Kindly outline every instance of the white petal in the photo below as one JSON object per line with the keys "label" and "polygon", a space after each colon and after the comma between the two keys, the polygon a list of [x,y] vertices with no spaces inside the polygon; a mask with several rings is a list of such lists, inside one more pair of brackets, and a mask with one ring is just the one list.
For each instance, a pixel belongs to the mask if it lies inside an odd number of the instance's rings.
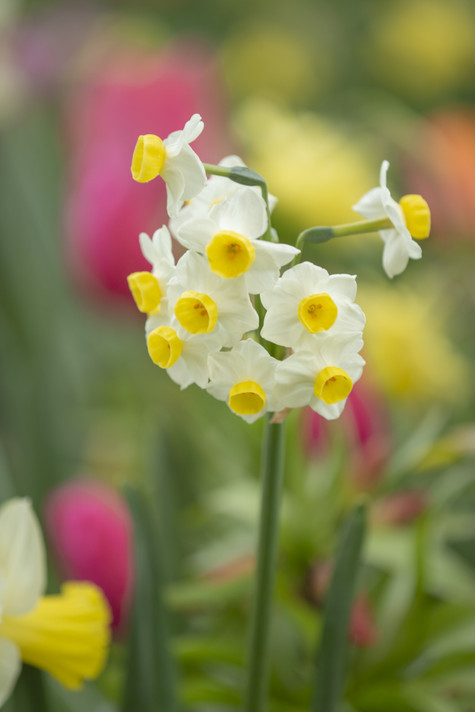
{"label": "white petal", "polygon": [[169,216],[172,217],[176,216],[184,200],[183,196],[185,188],[185,179],[181,171],[177,167],[170,164],[167,169],[163,169],[161,174],[166,183],[167,193],[167,211]]}
{"label": "white petal", "polygon": [[0,571],[4,581],[1,601],[4,613],[8,615],[20,615],[29,611],[35,606],[38,598],[44,593],[46,575],[45,556],[43,540],[39,524],[28,499],[15,498],[6,502],[0,509]]}
{"label": "white petal", "polygon": [[180,225],[176,234],[177,240],[185,247],[189,249],[204,252],[207,245],[218,230],[215,222],[208,218],[203,217],[192,220],[188,220]]}
{"label": "white petal", "polygon": [[368,219],[377,219],[386,217],[383,203],[384,189],[380,187],[376,187],[367,192],[352,208],[357,213]]}
{"label": "white petal", "polygon": [[383,249],[383,267],[389,277],[391,278],[401,273],[406,269],[409,259],[409,254],[406,241],[395,231],[384,231],[392,234],[388,235],[388,236]]}
{"label": "white petal", "polygon": [[316,412],[328,420],[333,420],[338,418],[341,414],[343,410],[346,403],[346,399],[337,403],[331,404],[327,404],[323,401],[318,398],[313,394],[310,403],[310,407]]}
{"label": "white petal", "polygon": [[172,242],[170,233],[167,226],[164,225],[155,231],[152,240],[153,245],[157,259],[164,261],[171,265],[176,264],[172,250]]}
{"label": "white petal", "polygon": [[148,262],[153,265],[155,261],[156,257],[155,252],[152,241],[148,235],[144,232],[139,234],[139,242],[141,249],[143,255]]}
{"label": "white petal", "polygon": [[184,140],[188,143],[193,142],[202,132],[204,128],[204,124],[200,115],[195,113],[185,125],[183,130],[183,134]]}
{"label": "white petal", "polygon": [[341,296],[351,301],[355,300],[357,291],[356,276],[345,274],[336,274],[329,277],[329,286],[337,292]]}
{"label": "white petal", "polygon": [[380,172],[380,186],[384,188],[387,188],[387,173],[390,165],[388,161],[387,160],[383,160],[381,165]]}
{"label": "white petal", "polygon": [[292,355],[280,363],[276,369],[276,383],[275,394],[285,407],[301,407],[308,404],[313,393],[314,382],[316,377],[316,370],[312,355],[304,352],[300,352]]}
{"label": "white petal", "polygon": [[235,191],[231,197],[215,206],[212,211],[212,216],[222,230],[231,230],[250,239],[254,239],[258,238],[266,231],[268,223],[266,205],[261,195],[251,188],[243,187]]}
{"label": "white petal", "polygon": [[13,690],[15,684],[21,670],[21,661],[20,652],[17,646],[9,640],[0,637],[0,708],[8,698]]}

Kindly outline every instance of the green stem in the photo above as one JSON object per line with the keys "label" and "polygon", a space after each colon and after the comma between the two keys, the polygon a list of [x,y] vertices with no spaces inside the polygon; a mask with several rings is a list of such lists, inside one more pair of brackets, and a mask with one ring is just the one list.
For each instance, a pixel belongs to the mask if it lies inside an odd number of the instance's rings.
{"label": "green stem", "polygon": [[279,515],[283,476],[284,435],[285,427],[283,423],[271,423],[268,416],[265,427],[261,465],[262,484],[257,566],[251,614],[249,648],[247,667],[247,683],[244,707],[245,712],[267,712],[267,697],[270,669],[270,626],[277,557],[279,526]]}
{"label": "green stem", "polygon": [[[331,227],[325,226],[312,227],[300,233],[296,242],[296,247],[303,251],[305,245],[320,244],[337,237],[369,233],[385,229],[391,229],[393,225],[389,218],[380,218],[373,220],[365,220],[352,223],[343,224]],[[301,254],[294,259],[295,264],[299,262],[301,258]]]}
{"label": "green stem", "polygon": [[231,178],[231,170],[230,168],[207,163],[203,163],[204,168],[206,173],[210,175],[215,175],[223,177]]}
{"label": "green stem", "polygon": [[337,237],[356,234],[368,233],[385,229],[392,228],[393,224],[390,219],[385,217],[386,218],[380,218],[373,220],[367,220],[344,224],[332,227],[333,236]]}

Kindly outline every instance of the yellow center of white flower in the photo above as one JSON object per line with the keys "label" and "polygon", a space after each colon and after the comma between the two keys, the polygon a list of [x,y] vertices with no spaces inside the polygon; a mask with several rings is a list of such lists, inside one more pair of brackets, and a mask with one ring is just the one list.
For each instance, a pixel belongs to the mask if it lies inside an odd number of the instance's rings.
{"label": "yellow center of white flower", "polygon": [[145,313],[158,312],[162,295],[158,281],[154,275],[146,271],[141,272],[134,272],[127,277],[128,285],[139,311]]}
{"label": "yellow center of white flower", "polygon": [[338,310],[336,305],[332,298],[326,293],[320,293],[305,298],[299,303],[298,310],[298,316],[302,324],[309,332],[316,333],[330,329],[335,322],[338,314]]}
{"label": "yellow center of white flower", "polygon": [[104,665],[110,640],[110,610],[101,590],[92,584],[83,582],[71,582],[62,586],[61,594],[41,597],[32,612],[18,616],[3,616],[0,628],[0,636],[9,639],[19,647],[22,660],[26,663],[45,670],[70,689],[77,689],[81,687],[84,679],[91,679],[97,677]]}
{"label": "yellow center of white flower", "polygon": [[412,237],[416,239],[424,239],[429,236],[431,225],[431,215],[429,206],[422,196],[418,195],[404,195],[399,202],[403,212],[407,227]]}
{"label": "yellow center of white flower", "polygon": [[131,167],[132,176],[135,181],[143,183],[151,181],[159,175],[163,166],[166,154],[166,150],[162,141],[158,136],[148,134],[139,136],[133,155]]}
{"label": "yellow center of white flower", "polygon": [[351,391],[353,384],[352,380],[346,372],[340,368],[331,366],[323,369],[318,375],[315,381],[314,388],[314,393],[316,397],[328,404],[333,404],[341,401],[347,398]]}
{"label": "yellow center of white flower", "polygon": [[251,266],[255,258],[255,247],[248,238],[233,231],[218,231],[213,237],[206,247],[206,252],[211,270],[220,276],[227,279],[234,278],[246,272]]}
{"label": "yellow center of white flower", "polygon": [[208,295],[191,291],[186,291],[180,297],[175,304],[174,311],[175,315],[182,326],[185,330],[192,334],[201,334],[210,333],[215,327],[218,316],[218,310],[216,304]]}
{"label": "yellow center of white flower", "polygon": [[240,415],[253,415],[258,413],[264,408],[266,401],[266,396],[264,391],[260,385],[253,381],[244,381],[235,385],[230,389],[229,394],[228,404],[231,410]]}
{"label": "yellow center of white flower", "polygon": [[183,343],[173,328],[166,326],[160,326],[151,331],[148,335],[147,340],[147,347],[149,355],[153,362],[161,368],[166,369],[174,365],[181,355]]}

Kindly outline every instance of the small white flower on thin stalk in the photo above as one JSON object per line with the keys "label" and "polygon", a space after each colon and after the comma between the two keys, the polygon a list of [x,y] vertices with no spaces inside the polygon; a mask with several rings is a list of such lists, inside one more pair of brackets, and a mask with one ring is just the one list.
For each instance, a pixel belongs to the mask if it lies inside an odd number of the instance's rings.
{"label": "small white flower on thin stalk", "polygon": [[155,231],[152,240],[145,232],[138,235],[143,255],[152,264],[152,272],[146,271],[134,272],[127,277],[128,284],[138,309],[143,313],[151,314],[166,311],[167,305],[166,297],[169,283],[175,271],[175,262],[172,247],[171,237],[166,225]]}
{"label": "small white flower on thin stalk", "polygon": [[134,180],[141,182],[148,182],[160,175],[165,180],[167,191],[167,211],[170,216],[176,215],[184,202],[196,196],[206,184],[206,175],[202,162],[189,145],[201,134],[204,125],[199,114],[194,114],[185,125],[183,130],[173,132],[164,140],[153,134],[148,134],[139,136],[133,155],[131,169]]}
{"label": "small white flower on thin stalk", "polygon": [[224,280],[210,270],[207,259],[198,253],[187,251],[177,264],[175,276],[168,290],[170,310],[184,329],[191,334],[207,334],[212,333],[219,337],[222,346],[229,347],[239,342],[245,332],[257,329],[259,324],[259,317],[251,302],[243,282],[238,280]]}
{"label": "small white flower on thin stalk", "polygon": [[287,244],[270,242],[258,239],[267,231],[268,222],[264,200],[258,193],[245,189],[238,189],[231,197],[212,208],[208,216],[188,221],[182,224],[177,231],[177,238],[185,247],[206,255],[211,269],[214,273],[225,279],[243,278],[248,292],[255,294],[272,287],[279,275],[280,268],[289,262],[300,250]]}
{"label": "small white flower on thin stalk", "polygon": [[219,400],[225,401],[233,412],[239,415],[248,423],[252,423],[266,413],[280,410],[280,405],[274,397],[275,373],[277,362],[262,346],[251,339],[247,339],[242,341],[231,350],[218,353],[210,356],[209,361],[210,384],[208,386],[209,393]]}
{"label": "small white flower on thin stalk", "polygon": [[364,361],[358,352],[364,346],[361,336],[349,336],[337,334],[322,341],[320,348],[314,351],[299,351],[278,364],[276,371],[276,396],[282,402],[283,406],[292,408],[310,405],[312,409],[330,421],[339,417],[354,384],[361,377]]}
{"label": "small white flower on thin stalk", "polygon": [[384,244],[383,255],[383,267],[390,278],[403,272],[407,266],[409,259],[420,259],[422,254],[421,246],[411,238],[424,239],[429,236],[430,228],[430,210],[425,200],[419,195],[405,195],[398,203],[393,199],[387,186],[387,173],[389,166],[388,161],[383,161],[380,172],[380,186],[372,189],[363,196],[353,208],[357,213],[370,220],[389,218],[393,226],[379,231]]}
{"label": "small white flower on thin stalk", "polygon": [[146,340],[148,353],[152,361],[161,368],[166,370],[171,379],[183,389],[195,382],[199,387],[205,388],[209,380],[208,369],[208,356],[221,348],[220,336],[215,334],[192,335],[182,328],[175,318],[170,319],[168,315],[157,314],[149,317],[146,323]]}
{"label": "small white flower on thin stalk", "polygon": [[365,321],[364,312],[354,302],[357,287],[355,277],[345,274],[330,275],[325,269],[308,262],[303,262],[287,270],[271,290],[261,294],[261,299],[267,311],[261,333],[264,338],[274,343],[298,350],[312,350],[327,335],[337,333],[353,334],[362,332]]}
{"label": "small white flower on thin stalk", "polygon": [[[211,175],[208,179],[207,184],[197,196],[183,206],[176,217],[172,218],[170,222],[170,228],[175,235],[179,226],[188,220],[200,217],[207,217],[211,209],[215,206],[233,196],[237,190],[248,190],[256,193],[262,195],[259,186],[253,186],[245,187],[227,177],[215,175]],[[218,165],[225,168],[240,167],[245,168],[246,166],[240,157],[234,155],[223,158]],[[277,198],[269,193],[268,199],[270,212],[273,210],[277,202]],[[265,214],[267,208],[262,200],[262,208]]]}

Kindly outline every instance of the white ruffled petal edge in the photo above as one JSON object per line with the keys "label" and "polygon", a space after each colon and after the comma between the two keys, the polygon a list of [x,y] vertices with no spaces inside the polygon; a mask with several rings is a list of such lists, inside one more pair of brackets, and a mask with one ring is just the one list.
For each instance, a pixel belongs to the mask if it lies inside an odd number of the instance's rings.
{"label": "white ruffled petal edge", "polygon": [[0,708],[8,698],[13,690],[15,684],[21,670],[21,660],[19,648],[12,641],[0,637]]}
{"label": "white ruffled petal edge", "polygon": [[21,615],[33,609],[38,599],[45,591],[46,575],[45,552],[40,527],[29,500],[25,498],[15,498],[6,502],[0,509],[0,569],[4,578],[1,596],[1,604],[4,613],[8,615]]}

